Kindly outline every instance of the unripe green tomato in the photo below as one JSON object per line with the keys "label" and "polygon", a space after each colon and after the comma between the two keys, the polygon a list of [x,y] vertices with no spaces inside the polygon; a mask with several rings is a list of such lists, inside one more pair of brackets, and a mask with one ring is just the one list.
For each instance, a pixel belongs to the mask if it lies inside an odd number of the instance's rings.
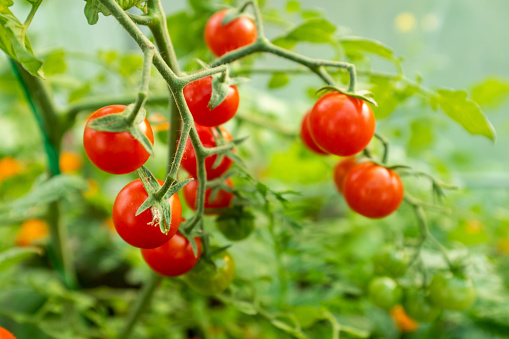
{"label": "unripe green tomato", "polygon": [[369,296],[372,303],[379,307],[387,310],[391,309],[395,305],[399,304],[402,297],[402,290],[400,286],[392,278],[388,277],[378,277],[373,279],[370,283],[368,288],[369,292]]}
{"label": "unripe green tomato", "polygon": [[461,277],[449,273],[447,274],[436,274],[432,280],[429,287],[431,300],[435,306],[450,310],[462,311],[466,310],[472,306],[476,299],[476,290],[471,280],[470,279]]}
{"label": "unripe green tomato", "polygon": [[428,293],[421,289],[412,288],[406,291],[404,299],[403,306],[408,315],[415,320],[421,322],[430,322],[436,319],[439,315],[441,311],[437,308],[430,302]]}
{"label": "unripe green tomato", "polygon": [[215,265],[215,266],[205,260],[200,260],[194,268],[183,277],[190,287],[200,293],[211,295],[217,294],[223,292],[231,283],[235,274],[235,265],[232,257],[226,250],[213,254],[210,258]]}
{"label": "unripe green tomato", "polygon": [[377,275],[385,275],[390,276],[396,278],[401,276],[405,274],[407,266],[409,261],[409,257],[403,251],[394,249],[390,247],[386,247],[376,254],[373,259],[374,268]]}
{"label": "unripe green tomato", "polygon": [[252,213],[245,211],[238,215],[227,214],[221,215],[216,219],[216,225],[218,230],[222,233],[224,237],[232,241],[238,241],[246,239],[253,232],[254,228],[254,217]]}

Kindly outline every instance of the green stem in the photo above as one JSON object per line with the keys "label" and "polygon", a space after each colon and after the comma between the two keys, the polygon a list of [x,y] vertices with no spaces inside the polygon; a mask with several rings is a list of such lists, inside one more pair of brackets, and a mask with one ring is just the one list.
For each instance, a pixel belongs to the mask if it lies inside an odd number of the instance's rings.
{"label": "green stem", "polygon": [[[35,15],[35,14],[39,7],[42,2],[42,0],[38,0],[37,2],[33,3],[30,11],[23,25],[22,37],[24,37],[28,28],[32,21]],[[20,40],[24,42],[24,38]]]}
{"label": "green stem", "polygon": [[136,301],[129,314],[126,320],[126,325],[118,336],[117,338],[121,339],[125,339],[129,338],[136,323],[138,319],[143,311],[148,305],[157,286],[163,278],[155,272],[151,272],[151,273],[148,279],[144,284],[139,296]]}
{"label": "green stem", "polygon": [[386,138],[380,134],[379,133],[375,133],[374,135],[382,144],[384,149],[382,159],[382,164],[386,165],[388,160],[389,152],[389,144]]}
{"label": "green stem", "polygon": [[[49,176],[55,176],[60,174],[59,163],[59,153],[62,134],[60,130],[60,126],[50,94],[41,79],[33,76],[26,71],[19,63],[15,62],[11,60],[12,65],[26,96],[27,100],[36,119],[43,137],[43,142],[48,160]],[[49,205],[48,212],[48,222],[50,226],[51,242],[50,252],[56,271],[60,273],[63,283],[69,288],[75,288],[77,284],[71,254],[68,248],[67,230],[61,221],[59,202],[54,202]]]}
{"label": "green stem", "polygon": [[147,99],[149,90],[150,75],[153,57],[155,52],[154,49],[147,49],[144,54],[143,68],[140,88],[134,106],[132,110],[127,117],[127,121],[131,124],[133,124],[140,111],[143,107]]}

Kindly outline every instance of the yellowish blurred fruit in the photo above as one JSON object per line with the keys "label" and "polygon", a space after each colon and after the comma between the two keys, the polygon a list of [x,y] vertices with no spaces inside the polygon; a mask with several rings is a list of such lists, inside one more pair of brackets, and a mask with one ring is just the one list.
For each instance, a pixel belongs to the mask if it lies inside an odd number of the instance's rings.
{"label": "yellowish blurred fruit", "polygon": [[88,190],[83,193],[84,196],[88,198],[94,197],[94,196],[98,194],[99,190],[99,183],[94,179],[88,178],[90,179],[86,179],[86,182],[88,186]]}
{"label": "yellowish blurred fruit", "polygon": [[415,16],[411,13],[407,12],[401,12],[395,19],[395,26],[398,31],[404,33],[410,32],[411,31],[415,28],[416,24],[416,20]]}
{"label": "yellowish blurred fruit", "polygon": [[157,132],[167,131],[169,129],[170,125],[170,124],[167,120],[162,114],[158,113],[153,113],[149,118],[149,120],[154,130]]}
{"label": "yellowish blurred fruit", "polygon": [[60,169],[62,173],[70,173],[79,171],[82,167],[83,163],[81,156],[74,152],[69,152],[65,151],[61,153],[60,158]]}
{"label": "yellowish blurred fruit", "polygon": [[21,163],[17,160],[9,156],[6,156],[0,160],[0,181],[2,181],[8,178],[16,175],[22,172],[22,167]]}
{"label": "yellowish blurred fruit", "polygon": [[109,231],[113,233],[116,233],[116,230],[113,221],[112,217],[107,217],[109,218],[104,219],[102,223],[102,226],[105,227]]}
{"label": "yellowish blurred fruit", "polygon": [[395,323],[400,332],[414,332],[418,328],[418,324],[415,320],[408,316],[404,309],[401,305],[396,305],[391,309],[390,313],[391,317]]}
{"label": "yellowish blurred fruit", "polygon": [[15,241],[16,245],[21,247],[26,246],[32,245],[42,241],[46,239],[49,233],[49,229],[48,225],[45,220],[39,219],[30,219],[23,222],[19,230]]}

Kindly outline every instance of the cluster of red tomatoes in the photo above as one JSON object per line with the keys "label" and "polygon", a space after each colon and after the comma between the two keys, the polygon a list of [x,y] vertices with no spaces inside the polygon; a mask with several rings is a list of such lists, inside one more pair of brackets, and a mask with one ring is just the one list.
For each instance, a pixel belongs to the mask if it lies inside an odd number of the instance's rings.
{"label": "cluster of red tomatoes", "polygon": [[[140,248],[143,258],[152,269],[160,274],[173,277],[181,275],[191,270],[198,262],[202,249],[201,239],[196,236],[197,255],[194,254],[191,244],[178,230],[181,220],[181,205],[178,195],[174,194],[168,200],[171,207],[171,221],[167,233],[163,233],[155,222],[158,211],[152,207],[136,216],[136,212],[148,196],[141,180],[137,179],[126,185],[118,194],[114,203],[112,215],[115,228],[121,238],[131,245]],[[149,154],[141,144],[127,131],[119,132],[98,131],[89,127],[90,122],[105,115],[122,113],[126,107],[122,105],[111,105],[100,109],[93,113],[87,123],[84,133],[84,149],[89,159],[100,169],[113,174],[124,174],[133,172],[142,166],[149,158]],[[214,109],[209,108],[212,92],[212,77],[207,77],[188,84],[183,90],[186,102],[193,117],[198,135],[204,147],[209,148],[216,147],[219,142],[227,142],[232,140],[230,133],[220,125],[231,119],[235,114],[239,105],[239,95],[236,87],[231,85],[224,100]],[[205,38],[212,52],[219,56],[227,52],[254,42],[257,36],[256,27],[251,19],[241,16],[222,26],[222,21],[226,11],[221,11],[211,17],[206,27]],[[212,197],[212,188],[208,188],[205,193],[204,209],[218,209],[227,207],[232,203],[233,193],[220,188]],[[219,164],[215,164],[218,155],[211,155],[205,159],[207,181],[222,176],[232,165],[231,159],[224,157]],[[195,150],[188,138],[181,163],[182,167],[193,177],[197,178],[197,160]],[[196,209],[198,183],[192,180],[183,189],[184,197],[187,203],[192,209]],[[233,261],[228,253],[220,255],[216,254],[212,259],[222,264],[229,281],[233,278]],[[148,120],[144,119],[138,126],[153,145],[154,135]],[[232,179],[226,179],[224,185],[233,187]],[[216,275],[207,268],[203,268],[210,275]],[[228,284],[222,281],[221,287]]]}
{"label": "cluster of red tomatoes", "polygon": [[330,92],[321,97],[304,117],[301,126],[301,138],[306,146],[315,153],[325,155],[330,154],[347,157],[339,162],[334,169],[334,181],[339,192],[343,194],[348,205],[356,212],[369,218],[382,218],[397,210],[403,200],[404,190],[402,182],[398,174],[392,170],[369,161],[358,163],[354,155],[364,150],[374,136],[375,130],[375,116],[369,105],[362,100],[337,92]]}

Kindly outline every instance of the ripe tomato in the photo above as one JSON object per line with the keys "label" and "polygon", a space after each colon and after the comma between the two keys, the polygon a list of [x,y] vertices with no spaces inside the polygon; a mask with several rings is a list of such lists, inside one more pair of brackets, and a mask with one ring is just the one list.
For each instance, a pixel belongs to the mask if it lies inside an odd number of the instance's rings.
{"label": "ripe tomato", "polygon": [[[159,224],[152,224],[153,220],[153,214],[151,209],[146,210],[137,216],[135,215],[137,210],[146,199],[148,195],[140,179],[137,179],[126,185],[119,193],[116,198],[114,203],[112,216],[116,231],[124,241],[135,247],[144,248],[154,248],[162,245],[171,239],[177,231],[181,221],[181,204],[177,194],[175,194],[168,199],[171,207],[172,216],[168,234],[161,233]],[[164,183],[159,181],[161,185]]]}
{"label": "ripe tomato", "polygon": [[402,291],[400,286],[392,279],[388,277],[377,277],[371,281],[368,288],[369,292],[369,296],[372,302],[377,306],[384,309],[388,310],[399,303],[401,299],[402,295]]}
{"label": "ripe tomato", "polygon": [[429,297],[426,292],[421,289],[414,288],[409,290],[405,293],[403,306],[408,315],[414,319],[421,322],[430,322],[436,319],[440,313],[440,310],[430,303]]}
{"label": "ripe tomato", "polygon": [[312,138],[319,147],[325,151],[340,156],[351,156],[361,151],[367,146],[374,135],[375,129],[375,117],[373,111],[367,103],[360,99],[354,98],[338,92],[331,92],[322,96],[315,104],[311,111],[309,118],[309,128]]}
{"label": "ripe tomato", "polygon": [[450,274],[436,274],[431,281],[429,288],[431,300],[436,307],[452,310],[463,311],[471,307],[474,303],[476,299],[476,290],[471,280],[463,277],[455,276],[449,273]]}
{"label": "ripe tomato", "polygon": [[169,241],[158,247],[151,249],[141,249],[141,251],[143,258],[150,268],[159,274],[171,277],[179,276],[188,272],[196,265],[201,255],[202,247],[201,239],[197,237],[194,238],[198,249],[196,258],[193,252],[191,244],[187,238],[186,238],[178,232]]}
{"label": "ripe tomato", "polygon": [[16,339],[14,335],[6,329],[2,327],[0,327],[0,339]]}
{"label": "ripe tomato", "polygon": [[212,255],[210,258],[214,264],[201,260],[191,271],[186,274],[185,279],[189,286],[200,293],[207,294],[217,294],[222,292],[229,286],[233,279],[235,274],[235,265],[232,256],[226,251],[222,251]]}
{"label": "ripe tomato", "polygon": [[[124,174],[132,172],[136,170],[146,162],[150,155],[145,149],[131,134],[126,131],[120,132],[108,132],[95,130],[89,127],[89,123],[93,120],[103,116],[122,112],[127,107],[123,105],[110,105],[102,108],[93,113],[88,120],[84,131],[83,142],[84,148],[87,155],[91,162],[103,171],[114,174]],[[140,124],[141,130],[148,138],[153,145],[154,142],[154,135],[148,120],[144,119]]]}
{"label": "ripe tomato", "polygon": [[[232,193],[222,189],[220,189],[213,200],[211,202],[210,198],[213,188],[208,188],[205,192],[205,198],[204,209],[210,209],[225,208],[230,205],[234,195]],[[195,210],[196,210],[196,203],[198,184],[197,179],[188,183],[183,189],[184,197],[188,206]],[[226,186],[233,187],[233,182],[229,177],[225,182]]]}
{"label": "ripe tomato", "polygon": [[[208,156],[205,160],[205,165],[208,180],[211,180],[224,174],[231,166],[233,162],[230,158],[224,156],[219,166],[212,168],[217,158],[216,154]],[[196,155],[190,139],[188,138],[181,162],[182,167],[193,177],[197,178],[197,164]],[[214,128],[210,128],[196,124],[196,129],[200,139],[204,147],[209,148],[217,147],[214,137],[218,138],[218,133]],[[219,127],[222,133],[222,136],[225,141],[230,141],[233,139],[230,133],[222,127]]]}
{"label": "ripe tomato", "polygon": [[184,87],[184,97],[195,122],[198,124],[209,127],[214,127],[222,124],[230,120],[236,114],[239,104],[239,96],[237,88],[235,85],[231,86],[230,87],[224,100],[216,107],[212,110],[208,107],[212,92],[212,77],[209,76],[190,83]]}
{"label": "ripe tomato", "polygon": [[391,170],[370,162],[365,162],[356,166],[350,170],[344,182],[343,191],[345,199],[352,210],[368,218],[381,218],[386,216],[397,210],[403,200],[404,190],[402,182],[398,174]]}
{"label": "ripe tomato", "polygon": [[351,169],[357,165],[357,161],[355,157],[349,157],[343,159],[334,167],[333,178],[336,186],[339,192],[342,193],[346,176]]}
{"label": "ripe tomato", "polygon": [[22,247],[32,245],[39,242],[43,241],[48,236],[49,232],[49,227],[46,221],[39,219],[30,219],[23,222],[17,234],[15,242],[17,246]]}
{"label": "ripe tomato", "polygon": [[309,130],[309,119],[310,111],[304,115],[301,125],[300,136],[300,137],[303,142],[307,147],[309,149],[314,152],[318,154],[327,155],[328,153],[321,149],[315,142],[312,138],[312,137]]}
{"label": "ripe tomato", "polygon": [[400,332],[413,332],[417,330],[419,324],[406,313],[404,308],[400,305],[396,305],[390,310],[390,314]]}
{"label": "ripe tomato", "polygon": [[396,249],[392,247],[386,247],[374,255],[373,261],[375,273],[379,275],[385,275],[390,276],[396,278],[401,276],[405,274],[409,260],[409,257],[402,251]]}
{"label": "ripe tomato", "polygon": [[222,21],[227,11],[228,10],[223,10],[216,13],[210,17],[206,25],[204,34],[206,43],[212,52],[217,56],[221,56],[228,52],[253,43],[256,41],[257,35],[257,29],[255,23],[249,18],[243,16],[235,19],[223,26]]}

